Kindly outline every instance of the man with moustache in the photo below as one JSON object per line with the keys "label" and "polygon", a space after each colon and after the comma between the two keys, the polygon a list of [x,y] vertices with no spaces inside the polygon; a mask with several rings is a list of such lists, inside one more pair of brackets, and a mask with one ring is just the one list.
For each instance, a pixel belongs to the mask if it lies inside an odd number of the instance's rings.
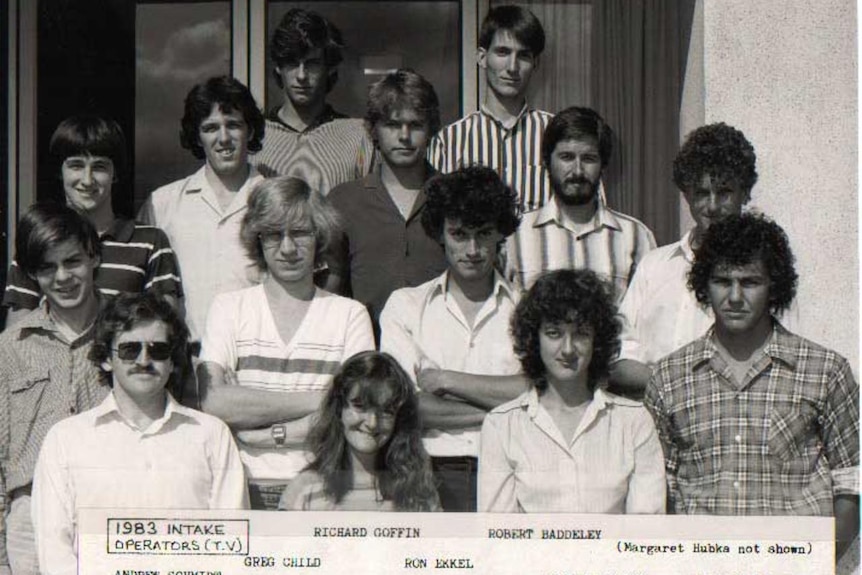
{"label": "man with moustache", "polygon": [[415,71],[404,69],[388,74],[370,87],[365,122],[382,160],[379,168],[365,178],[337,186],[327,197],[343,218],[343,234],[331,251],[329,289],[350,296],[367,306],[375,329],[375,337],[379,340],[379,316],[390,294],[396,289],[419,285],[437,276],[447,268],[444,253],[436,239],[428,236],[422,226],[426,197],[423,187],[434,172],[425,159],[428,142],[439,127],[439,104],[433,86]]}
{"label": "man with moustache", "polygon": [[40,451],[33,484],[33,514],[40,570],[43,575],[75,575],[78,571],[78,510],[89,507],[172,509],[245,509],[248,505],[244,471],[229,428],[217,418],[180,405],[167,391],[170,380],[181,376],[188,361],[188,330],[176,312],[161,297],[146,294],[121,296],[109,302],[97,320],[91,359],[111,382],[112,392],[96,407],[57,423],[48,433]]}
{"label": "man with moustache", "polygon": [[639,220],[608,208],[600,191],[602,173],[611,154],[612,133],[599,114],[589,108],[571,107],[561,112],[551,120],[542,138],[542,159],[550,175],[553,195],[548,204],[526,216],[518,232],[509,238],[506,248],[507,277],[523,289],[529,289],[540,274],[553,269],[589,269],[613,285],[616,303],[620,301],[625,293],[638,262],[657,245],[652,232]]}
{"label": "man with moustache", "polygon": [[95,230],[89,221],[67,206],[37,203],[24,214],[19,222],[15,241],[16,259],[23,272],[36,282],[44,296],[38,307],[0,334],[0,574],[31,575],[38,574],[35,537],[31,517],[31,490],[38,453],[50,427],[60,420],[98,405],[110,391],[100,372],[88,357],[93,344],[94,324],[100,305],[94,281],[94,271],[100,260],[100,243]]}
{"label": "man with moustache", "polygon": [[141,209],[139,219],[163,229],[167,234],[178,260],[185,290],[185,317],[193,342],[200,342],[206,323],[206,316],[213,298],[217,294],[254,285],[259,280],[256,266],[241,244],[239,233],[249,193],[263,178],[249,163],[249,154],[259,151],[264,134],[264,119],[247,87],[232,77],[223,76],[212,78],[192,88],[186,98],[180,138],[182,146],[191,151],[196,158],[205,159],[205,165],[192,175],[155,190]]}
{"label": "man with moustache", "polygon": [[390,297],[381,315],[381,351],[390,353],[413,379],[419,390],[419,407],[425,429],[424,445],[430,455],[442,506],[445,511],[476,511],[477,462],[480,427],[487,412],[523,393],[527,386],[509,334],[509,322],[519,294],[495,268],[500,247],[505,239],[517,229],[520,219],[517,196],[490,167],[475,166],[432,178],[426,187],[427,200],[422,220],[426,233],[443,244],[448,267],[443,274],[417,287],[397,289]]}
{"label": "man with moustache", "polygon": [[612,367],[611,382],[619,392],[636,397],[641,396],[649,379],[652,367],[663,357],[704,334],[714,321],[711,310],[699,304],[687,287],[687,277],[695,251],[711,224],[730,215],[738,215],[751,196],[751,191],[757,179],[755,150],[742,132],[724,123],[716,123],[700,127],[688,134],[673,163],[673,179],[688,205],[695,224],[679,241],[654,250],[642,259],[620,306],[622,325],[620,358]]}
{"label": "man with moustache", "polygon": [[517,191],[522,209],[530,210],[540,207],[550,198],[550,183],[540,158],[541,136],[553,114],[531,108],[526,101],[526,92],[545,46],[545,35],[542,25],[533,13],[521,6],[501,5],[490,9],[482,24],[479,37],[478,64],[484,71],[487,87],[481,109],[443,128],[431,142],[428,159],[439,172],[449,173],[466,166],[483,165],[494,169],[505,183]]}
{"label": "man with moustache", "polygon": [[276,83],[283,92],[283,102],[266,116],[266,138],[261,151],[251,161],[264,176],[286,175],[302,179],[314,190],[324,195],[339,184],[360,178],[369,173],[374,160],[374,148],[361,120],[349,118],[333,109],[326,101],[327,95],[334,87],[338,78],[338,66],[342,60],[343,39],[338,28],[319,13],[295,7],[286,13],[274,31],[269,46],[269,54],[275,65],[273,71]]}

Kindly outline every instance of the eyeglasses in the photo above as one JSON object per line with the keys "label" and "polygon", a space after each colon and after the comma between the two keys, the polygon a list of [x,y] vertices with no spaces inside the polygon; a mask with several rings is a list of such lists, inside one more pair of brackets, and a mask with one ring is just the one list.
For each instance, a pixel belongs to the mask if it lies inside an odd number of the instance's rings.
{"label": "eyeglasses", "polygon": [[281,246],[285,237],[289,237],[294,244],[304,246],[309,245],[314,239],[314,230],[298,228],[300,229],[294,229],[277,231],[263,232],[258,234],[261,244],[265,247],[269,248]]}
{"label": "eyeglasses", "polygon": [[126,341],[118,344],[117,347],[112,349],[120,360],[127,361],[133,361],[138,358],[145,345],[146,347],[147,355],[151,360],[158,361],[163,361],[171,358],[172,346],[169,342],[153,342],[131,341]]}

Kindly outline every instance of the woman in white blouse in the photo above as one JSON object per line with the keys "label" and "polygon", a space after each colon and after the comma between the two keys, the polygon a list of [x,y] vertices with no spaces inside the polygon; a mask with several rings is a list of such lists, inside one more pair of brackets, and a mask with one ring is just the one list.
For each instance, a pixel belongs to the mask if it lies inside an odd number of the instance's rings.
{"label": "woman in white blouse", "polygon": [[479,511],[500,512],[647,513],[665,512],[665,483],[663,453],[651,418],[641,403],[614,395],[603,389],[610,363],[619,351],[619,324],[610,287],[589,270],[558,270],[542,276],[519,303],[512,321],[513,338],[524,372],[532,380],[532,387],[518,398],[491,411],[483,423],[479,464]]}

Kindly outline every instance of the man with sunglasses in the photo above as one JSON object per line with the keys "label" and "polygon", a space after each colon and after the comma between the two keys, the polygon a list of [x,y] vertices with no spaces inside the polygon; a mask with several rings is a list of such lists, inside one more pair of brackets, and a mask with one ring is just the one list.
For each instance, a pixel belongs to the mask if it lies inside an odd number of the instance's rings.
{"label": "man with sunglasses", "polygon": [[90,359],[110,379],[112,391],[99,406],[58,423],[47,434],[39,456],[33,484],[33,512],[40,571],[49,574],[77,573],[76,535],[77,509],[90,507],[185,509],[246,509],[247,497],[243,468],[229,428],[217,418],[180,405],[165,388],[188,364],[188,329],[166,300],[151,294],[124,295],[110,302],[99,315]]}
{"label": "man with sunglasses", "polygon": [[92,224],[72,209],[60,204],[36,204],[23,215],[17,227],[15,258],[22,271],[37,284],[44,297],[37,308],[23,317],[0,336],[0,519],[0,574],[37,574],[36,551],[30,510],[31,488],[38,452],[50,426],[70,415],[97,405],[109,393],[102,376],[88,358],[93,339],[93,326],[100,304],[93,277],[100,260],[100,242]]}

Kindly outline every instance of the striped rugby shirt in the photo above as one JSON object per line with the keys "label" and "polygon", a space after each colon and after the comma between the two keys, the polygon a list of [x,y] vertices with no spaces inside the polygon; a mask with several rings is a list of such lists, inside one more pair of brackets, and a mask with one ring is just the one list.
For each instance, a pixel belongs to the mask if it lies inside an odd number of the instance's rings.
{"label": "striped rugby shirt", "polygon": [[[117,218],[111,230],[101,236],[101,261],[95,272],[95,284],[100,293],[107,295],[117,295],[121,293],[133,293],[150,292],[161,295],[168,295],[178,298],[182,296],[181,282],[176,259],[168,239],[163,231],[153,226],[137,224],[132,220]],[[9,271],[2,305],[16,309],[36,309],[42,296],[37,282],[31,278],[13,260]]]}
{"label": "striped rugby shirt", "polygon": [[543,132],[554,115],[547,112],[532,109],[525,105],[512,128],[508,129],[485,109],[474,112],[440,130],[429,145],[428,158],[433,167],[443,173],[450,173],[460,168],[475,165],[483,165],[494,169],[505,183],[516,191],[525,210],[531,210],[543,206],[550,198],[551,190],[548,172],[542,164],[541,153],[541,143]]}
{"label": "striped rugby shirt", "polygon": [[262,149],[249,157],[249,161],[265,177],[288,175],[301,179],[325,196],[336,185],[362,178],[371,171],[374,159],[374,146],[361,119],[344,118],[333,112],[320,123],[316,124],[301,132],[297,131],[281,121],[274,110],[267,118]]}
{"label": "striped rugby shirt", "polygon": [[577,232],[568,221],[563,220],[555,197],[549,203],[536,211],[526,214],[517,232],[508,238],[506,246],[506,277],[522,289],[528,289],[543,272],[559,269],[590,269],[614,286],[616,303],[621,301],[638,263],[645,254],[657,246],[653,233],[639,220],[610,209],[600,200],[592,223]]}

